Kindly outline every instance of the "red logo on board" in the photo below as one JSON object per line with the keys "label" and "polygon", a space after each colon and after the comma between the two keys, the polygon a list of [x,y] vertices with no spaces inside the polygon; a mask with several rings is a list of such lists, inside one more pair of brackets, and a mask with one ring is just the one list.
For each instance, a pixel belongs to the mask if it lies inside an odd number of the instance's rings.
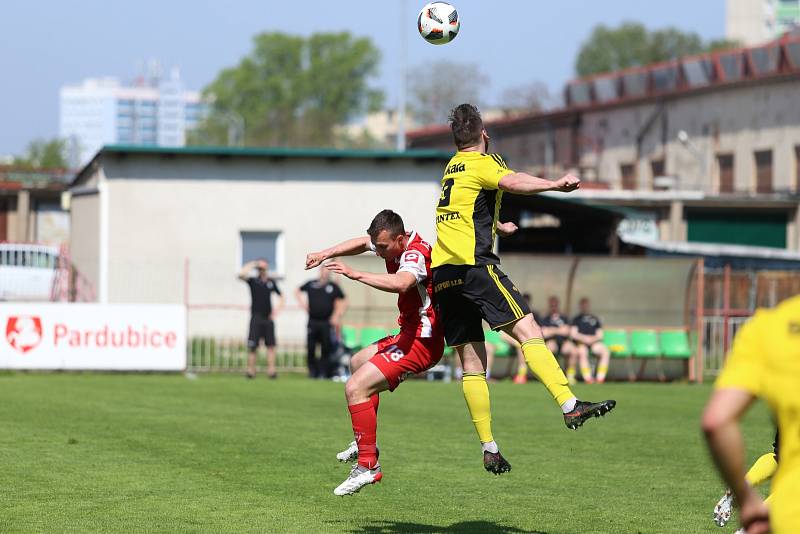
{"label": "red logo on board", "polygon": [[18,351],[24,354],[35,348],[41,343],[42,337],[42,325],[40,317],[36,316],[12,316],[8,318],[6,329],[6,337],[9,344]]}

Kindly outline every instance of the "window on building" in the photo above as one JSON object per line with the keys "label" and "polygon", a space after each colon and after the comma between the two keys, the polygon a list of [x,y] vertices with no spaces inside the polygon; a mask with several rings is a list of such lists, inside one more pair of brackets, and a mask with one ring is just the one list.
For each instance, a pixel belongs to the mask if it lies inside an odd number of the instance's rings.
{"label": "window on building", "polygon": [[632,190],[637,189],[637,182],[635,170],[635,166],[632,164],[621,164],[620,167],[621,178],[622,184],[622,188],[628,190]]}
{"label": "window on building", "polygon": [[734,158],[733,154],[718,154],[717,157],[718,172],[719,178],[719,193],[734,193],[734,173],[733,168]]}
{"label": "window on building", "polygon": [[270,264],[270,272],[283,273],[283,257],[281,248],[282,244],[281,232],[240,231],[241,247],[241,252],[240,265],[259,258],[264,258],[268,260]]}
{"label": "window on building", "polygon": [[773,193],[773,178],[772,155],[772,150],[755,151],[756,175],[756,193]]}
{"label": "window on building", "polygon": [[650,164],[652,177],[653,181],[653,188],[657,190],[661,190],[666,189],[662,186],[659,186],[656,182],[656,178],[665,176],[665,162],[662,158],[657,160],[652,160]]}

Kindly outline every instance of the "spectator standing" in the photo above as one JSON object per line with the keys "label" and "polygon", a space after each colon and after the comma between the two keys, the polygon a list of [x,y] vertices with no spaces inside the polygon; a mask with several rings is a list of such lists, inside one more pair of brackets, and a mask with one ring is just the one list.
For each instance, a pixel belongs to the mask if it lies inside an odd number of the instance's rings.
{"label": "spectator standing", "polygon": [[[335,367],[332,357],[334,336],[338,335],[341,324],[341,319],[347,306],[346,298],[340,287],[330,280],[330,271],[323,268],[319,270],[319,278],[308,281],[295,290],[295,296],[300,305],[308,314],[307,341],[307,357],[309,378],[332,378]],[[318,345],[320,349],[320,358],[316,357]]]}
{"label": "spectator standing", "polygon": [[[275,366],[276,354],[275,350],[276,344],[274,328],[274,321],[284,306],[284,299],[275,281],[270,278],[268,274],[269,262],[265,259],[261,258],[244,264],[238,276],[243,281],[247,283],[251,294],[251,314],[248,337],[248,367],[246,377],[255,379],[256,373],[256,354],[260,341],[263,339],[267,354],[267,374],[270,379],[278,378]],[[278,296],[278,304],[273,310],[272,297],[273,292]],[[257,276],[250,276],[255,268]]]}

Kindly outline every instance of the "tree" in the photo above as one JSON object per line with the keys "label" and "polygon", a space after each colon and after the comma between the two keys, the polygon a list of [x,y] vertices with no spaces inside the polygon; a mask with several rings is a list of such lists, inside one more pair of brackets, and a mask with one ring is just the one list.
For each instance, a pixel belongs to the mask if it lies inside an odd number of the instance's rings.
{"label": "tree", "polygon": [[446,122],[451,108],[466,102],[481,106],[483,89],[489,84],[489,79],[476,64],[440,61],[419,66],[411,70],[416,74],[409,76],[409,107],[416,120],[423,124],[438,124]]}
{"label": "tree", "polygon": [[553,100],[547,87],[543,82],[531,82],[529,83],[510,87],[505,89],[502,93],[498,107],[500,107],[506,114],[511,115],[530,113],[536,112],[550,107]]}
{"label": "tree", "polygon": [[236,135],[228,135],[243,124],[244,138],[241,144],[269,146],[331,146],[336,142],[333,127],[361,114],[380,108],[384,93],[368,86],[368,80],[376,74],[380,58],[380,53],[368,38],[356,38],[344,32],[314,34],[308,38],[280,33],[263,33],[254,37],[254,49],[234,67],[224,69],[204,91],[204,97],[212,103],[209,116],[189,138],[190,142],[202,144],[226,144]]}
{"label": "tree", "polygon": [[718,49],[736,46],[735,41],[723,40],[714,40],[706,43],[694,32],[683,32],[673,27],[649,32],[641,23],[627,22],[614,29],[601,25],[596,26],[587,41],[583,43],[576,59],[576,71],[579,76],[611,71],[658,62]]}
{"label": "tree", "polygon": [[64,169],[68,168],[67,153],[67,140],[55,138],[50,140],[38,139],[30,142],[23,156],[15,157],[12,164],[17,167],[28,169]]}

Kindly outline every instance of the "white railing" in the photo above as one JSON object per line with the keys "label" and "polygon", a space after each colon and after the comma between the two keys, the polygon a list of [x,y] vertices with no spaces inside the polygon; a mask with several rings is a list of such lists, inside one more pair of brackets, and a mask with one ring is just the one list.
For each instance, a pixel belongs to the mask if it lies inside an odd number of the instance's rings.
{"label": "white railing", "polygon": [[[208,372],[212,371],[231,372],[244,372],[247,367],[248,351],[246,340],[242,338],[193,337],[187,341],[187,370],[194,372]],[[286,372],[303,372],[307,369],[306,364],[306,342],[281,342],[276,348],[276,365],[279,370]],[[263,371],[266,367],[266,351],[262,345],[257,352],[257,371]]]}
{"label": "white railing", "polygon": [[726,350],[730,350],[734,336],[742,325],[750,318],[748,317],[731,317],[727,318],[727,333],[725,325],[726,320],[723,316],[703,317],[704,338],[703,347],[703,352],[704,374],[714,376],[718,374],[724,363],[726,355]]}

